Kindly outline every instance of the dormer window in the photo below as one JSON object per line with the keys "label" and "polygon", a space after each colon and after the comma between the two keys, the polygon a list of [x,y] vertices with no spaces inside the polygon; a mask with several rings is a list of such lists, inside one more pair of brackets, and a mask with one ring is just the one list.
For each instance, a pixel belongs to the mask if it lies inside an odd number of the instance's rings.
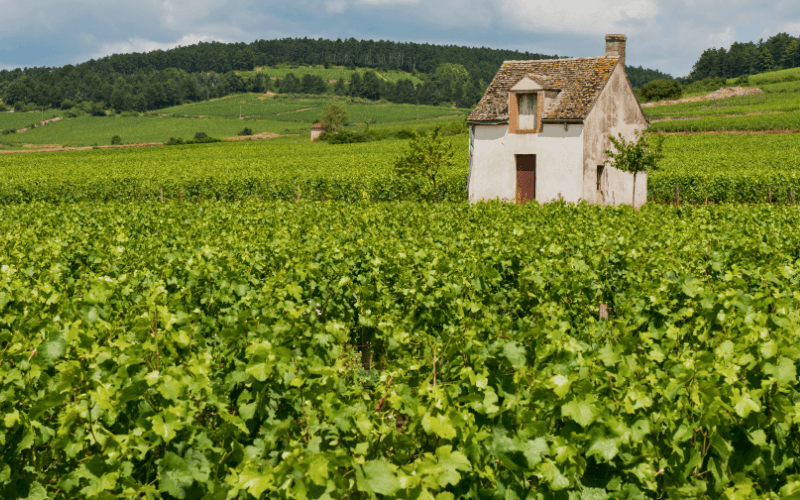
{"label": "dormer window", "polygon": [[530,74],[519,81],[510,89],[509,105],[513,107],[509,117],[511,121],[509,128],[510,133],[536,133],[541,132],[541,120],[549,111],[550,105],[559,92],[559,84],[548,77]]}
{"label": "dormer window", "polygon": [[536,115],[537,103],[537,94],[533,93],[521,93],[517,95],[518,105],[518,117],[519,121],[518,126],[518,130],[533,130],[537,128],[537,119]]}

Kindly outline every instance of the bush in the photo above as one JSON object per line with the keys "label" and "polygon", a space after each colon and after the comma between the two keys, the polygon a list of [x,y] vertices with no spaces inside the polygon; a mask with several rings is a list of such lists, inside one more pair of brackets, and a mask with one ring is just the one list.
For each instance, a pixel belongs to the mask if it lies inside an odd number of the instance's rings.
{"label": "bush", "polygon": [[356,132],[340,131],[342,132],[333,133],[325,132],[319,136],[319,140],[332,144],[341,144],[362,143],[374,141],[374,137],[371,134],[363,132]]}
{"label": "bush", "polygon": [[6,106],[1,103],[0,104],[0,112],[6,112],[7,110]]}
{"label": "bush", "polygon": [[203,132],[199,132],[195,134],[194,139],[196,140],[200,139],[204,139],[208,137],[209,136],[205,133]]}
{"label": "bush", "polygon": [[79,108],[76,107],[68,110],[64,112],[63,116],[66,118],[74,118],[79,116],[83,116],[85,114],[83,110]]}
{"label": "bush", "polygon": [[67,99],[63,101],[62,102],[60,106],[61,110],[66,110],[75,107],[76,103],[71,100]]}
{"label": "bush", "polygon": [[749,85],[750,81],[749,79],[749,75],[742,75],[736,79],[735,82],[736,85]]}
{"label": "bush", "polygon": [[111,144],[114,145],[120,145],[122,142],[121,137],[118,135],[114,135],[111,140]]}
{"label": "bush", "polygon": [[664,80],[662,79],[649,82],[643,86],[640,93],[643,98],[647,101],[659,100],[678,99],[682,96],[683,88],[678,81],[670,80]]}
{"label": "bush", "polygon": [[399,139],[413,139],[417,136],[417,132],[410,128],[405,128],[400,130],[395,133],[395,137]]}
{"label": "bush", "polygon": [[2,131],[2,135],[7,135],[11,134],[16,133],[16,130],[14,129],[5,129]]}
{"label": "bush", "polygon": [[241,136],[249,136],[253,135],[253,133],[252,129],[246,127],[241,131],[240,131],[238,135]]}
{"label": "bush", "polygon": [[[210,137],[203,133],[197,133],[194,139],[184,140],[180,137],[178,138],[170,137],[168,141],[164,145],[179,145],[200,144],[222,142],[222,140],[218,138]],[[200,135],[205,137],[196,138]]]}
{"label": "bush", "polygon": [[714,78],[710,77],[703,80],[696,81],[685,87],[685,93],[704,92],[711,92],[727,86],[727,81],[722,78]]}
{"label": "bush", "polygon": [[185,141],[186,144],[198,144],[213,143],[222,142],[222,140],[218,138],[211,137],[205,136],[207,137],[197,138],[190,140]]}
{"label": "bush", "polygon": [[91,108],[90,113],[93,116],[99,117],[103,117],[107,116],[104,108],[102,104],[103,103],[94,103]]}

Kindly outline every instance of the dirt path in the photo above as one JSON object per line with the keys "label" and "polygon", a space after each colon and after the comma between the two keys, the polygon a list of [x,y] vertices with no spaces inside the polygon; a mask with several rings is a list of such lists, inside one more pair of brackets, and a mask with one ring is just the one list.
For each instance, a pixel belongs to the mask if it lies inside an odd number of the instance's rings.
{"label": "dirt path", "polygon": [[289,114],[302,112],[314,109],[315,108],[301,108],[303,109],[299,109],[285,112],[277,113],[275,114],[276,116]]}
{"label": "dirt path", "polygon": [[713,100],[724,99],[724,98],[763,94],[761,89],[753,87],[726,87],[718,90],[706,95],[680,99],[676,100],[669,100],[650,103],[643,103],[641,108],[648,108],[658,106]]}

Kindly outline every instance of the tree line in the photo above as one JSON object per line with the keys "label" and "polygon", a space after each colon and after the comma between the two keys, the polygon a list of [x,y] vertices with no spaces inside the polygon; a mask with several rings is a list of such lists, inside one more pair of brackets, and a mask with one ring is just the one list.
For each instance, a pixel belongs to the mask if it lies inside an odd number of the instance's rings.
{"label": "tree line", "polygon": [[710,48],[705,50],[693,67],[692,71],[685,80],[689,83],[710,78],[736,78],[741,76],[792,68],[800,66],[800,37],[793,37],[786,33],[780,33],[765,40],[761,39],[757,42],[733,43],[729,49],[721,48]]}
{"label": "tree line", "polygon": [[[271,91],[289,93],[350,95],[374,100],[385,99],[394,102],[436,105],[451,104],[467,108],[476,105],[504,60],[525,60],[552,59],[559,56],[508,50],[381,41],[331,40],[298,38],[244,43],[201,42],[195,45],[145,53],[119,54],[59,68],[39,67],[0,71],[0,100],[15,106],[69,109],[81,103],[97,113],[109,109],[140,112],[226,96],[234,93]],[[342,65],[353,70],[350,80],[331,83],[318,76],[308,75],[297,77],[291,74],[274,81],[268,75],[242,76],[239,71],[249,71],[258,66],[273,66],[283,63],[302,65]],[[381,71],[400,70],[413,74],[424,83],[415,85],[409,78],[393,84],[381,78],[373,71],[354,71],[358,68]],[[627,69],[633,84],[638,87],[650,80],[670,76],[657,71],[640,67]]]}
{"label": "tree line", "polygon": [[103,115],[106,110],[142,112],[174,106],[187,102],[196,102],[244,92],[267,92],[324,95],[329,94],[403,103],[436,105],[451,104],[461,107],[473,107],[480,99],[488,84],[470,78],[463,66],[448,63],[442,65],[431,75],[424,75],[425,81],[417,86],[409,79],[402,79],[396,83],[384,80],[373,71],[354,71],[348,80],[340,79],[332,84],[319,76],[306,74],[299,78],[292,73],[274,80],[266,74],[245,77],[234,72],[221,74],[211,73],[190,73],[180,69],[148,70],[129,75],[114,73],[101,73],[70,67],[51,72],[24,73],[12,81],[0,82],[0,98],[20,110],[34,108],[52,108],[71,109],[79,106]]}

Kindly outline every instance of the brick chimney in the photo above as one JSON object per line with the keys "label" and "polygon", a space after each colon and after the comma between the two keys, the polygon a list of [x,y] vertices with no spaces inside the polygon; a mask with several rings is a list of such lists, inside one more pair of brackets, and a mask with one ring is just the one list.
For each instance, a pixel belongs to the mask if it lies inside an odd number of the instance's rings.
{"label": "brick chimney", "polygon": [[626,43],[627,37],[622,34],[609,34],[605,36],[605,56],[616,55],[620,57],[620,61],[622,65],[625,65],[626,51]]}

